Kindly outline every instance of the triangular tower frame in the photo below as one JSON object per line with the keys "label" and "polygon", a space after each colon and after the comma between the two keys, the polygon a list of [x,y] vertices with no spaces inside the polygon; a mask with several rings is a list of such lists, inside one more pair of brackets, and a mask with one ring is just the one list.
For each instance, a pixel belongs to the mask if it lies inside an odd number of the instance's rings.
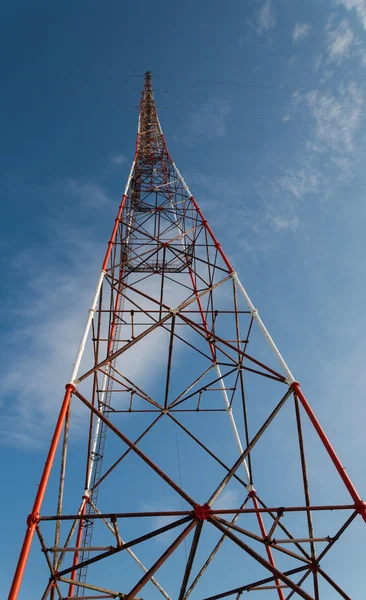
{"label": "triangular tower frame", "polygon": [[[239,598],[244,591],[267,592],[266,598],[320,600],[324,583],[336,598],[351,598],[322,566],[323,559],[358,515],[366,522],[366,506],[350,479],[300,387],[286,363],[168,151],[155,106],[150,72],[146,75],[140,105],[136,152],[104,259],[83,334],[66,390],[30,517],[8,600],[17,600],[34,535],[38,536],[50,576],[45,582],[42,600],[77,598],[137,598],[147,583],[151,583],[147,597],[155,598],[150,590],[168,600],[185,600],[189,597],[211,600],[228,597]],[[293,403],[294,423],[303,501],[295,504],[266,504],[257,488],[252,459],[259,442],[289,403]],[[103,499],[109,507],[111,491],[128,481],[115,475],[127,456],[135,456],[138,466],[144,465],[148,492],[161,482],[182,502],[181,508],[118,510],[119,500],[112,510],[101,510],[97,493],[115,476],[115,482]],[[160,448],[145,446],[151,435],[164,421],[171,424],[206,456],[214,467],[203,466],[202,479],[186,486],[170,475],[169,456],[159,457],[168,465],[162,469],[154,459]],[[325,504],[312,505],[304,439],[310,425],[350,500]],[[68,450],[75,405],[84,406],[81,421],[87,447],[84,490],[76,510],[69,514],[64,508],[68,482],[76,483],[68,474],[71,460]],[[133,573],[122,572],[118,590],[103,581],[116,578],[96,570],[101,582],[87,578],[91,569],[127,553],[142,572],[132,585]],[[230,543],[261,569],[262,577],[245,573],[237,586],[238,566],[219,571],[222,543]],[[191,541],[181,572],[174,575],[176,587],[170,595],[158,577],[162,568],[183,542]],[[198,419],[203,415],[214,431],[214,419],[224,419],[230,425],[237,454],[219,442],[223,426],[219,424],[216,435],[201,436],[199,427],[188,425],[188,419]],[[42,507],[57,451],[60,459],[60,474],[55,511],[44,515]],[[330,536],[315,534],[313,515],[330,513],[346,515]],[[219,537],[204,561],[201,554],[202,532],[210,527]],[[132,531],[133,523],[169,518],[151,531],[137,526],[136,535],[121,538],[121,530]],[[217,560],[216,594],[205,593],[205,578],[212,562]],[[293,535],[285,520],[296,514],[303,522],[307,535]],[[113,543],[93,545],[96,524],[102,524]],[[147,568],[139,557],[139,548],[152,541],[155,545],[151,552],[152,564]],[[172,531],[176,537],[162,553],[158,551],[156,539]],[[137,436],[129,432],[124,415],[133,415],[141,425]],[[110,449],[124,448],[106,463],[106,433],[114,439]],[[220,508],[216,501],[235,484],[235,490],[227,494],[226,505]],[[256,417],[259,424],[252,433],[248,410]],[[53,540],[46,539],[43,529],[52,526]],[[140,377],[148,364],[151,382]],[[247,394],[247,384],[257,399],[251,404]],[[198,464],[186,451],[193,472]],[[241,500],[239,505],[230,505],[230,495]],[[206,496],[195,496],[203,490],[212,489]],[[218,445],[213,451],[206,438]],[[159,364],[160,354],[164,356],[164,368]],[[268,389],[271,402],[264,402]],[[163,373],[158,384],[157,370]]]}

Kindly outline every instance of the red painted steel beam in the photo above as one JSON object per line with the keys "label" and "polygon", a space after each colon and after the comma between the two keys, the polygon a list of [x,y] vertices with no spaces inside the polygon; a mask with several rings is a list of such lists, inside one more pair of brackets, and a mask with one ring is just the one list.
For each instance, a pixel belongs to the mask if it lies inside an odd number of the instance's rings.
{"label": "red painted steel beam", "polygon": [[208,223],[209,222],[205,219],[201,210],[193,196],[189,199],[191,200],[197,211],[200,217],[205,228],[209,234],[213,241],[216,248],[220,254],[230,273],[235,272],[230,262],[226,256],[222,248]]}
{"label": "red painted steel beam", "polygon": [[355,504],[356,509],[366,523],[366,503],[362,500],[352,482],[334,449],[314,413],[300,387],[299,382],[293,382],[291,386],[302,405],[309,418],[320,438],[325,448],[341,478]]}
{"label": "red painted steel beam", "polygon": [[[267,534],[264,523],[262,515],[258,510],[259,507],[255,492],[249,492],[252,499],[253,505],[256,510],[256,515],[261,533],[264,541],[267,539]],[[266,551],[269,562],[272,567],[276,568],[276,566],[272,551],[272,550],[267,544]],[[279,579],[275,579],[275,582],[277,589],[278,596],[280,600],[285,600],[285,598],[282,590],[280,587],[281,583]]]}
{"label": "red painted steel beam", "polygon": [[102,270],[106,270],[111,252],[115,239],[122,212],[125,204],[126,199],[126,195],[123,195],[117,216],[115,220],[114,228],[113,228],[110,240],[109,240],[107,249],[105,257],[103,262],[102,269]]}
{"label": "red painted steel beam", "polygon": [[[74,554],[73,563],[73,567],[74,569],[71,574],[71,578],[73,581],[76,577],[76,568],[78,564],[79,560],[79,555],[82,538],[83,534],[83,527],[84,519],[80,519],[78,528],[78,532],[76,542],[76,547],[77,549]],[[83,501],[81,509],[81,517],[85,516],[86,508],[89,497],[83,497]],[[75,589],[74,583],[70,584],[68,593],[69,597],[74,597],[74,587]]]}
{"label": "red painted steel beam", "polygon": [[9,595],[8,600],[17,600],[23,577],[26,564],[30,550],[35,530],[40,520],[40,512],[48,482],[58,445],[66,415],[70,404],[71,396],[75,388],[72,384],[67,384],[63,401],[50,446],[39,486],[34,503],[32,511],[27,519],[27,527],[22,548],[20,554]]}

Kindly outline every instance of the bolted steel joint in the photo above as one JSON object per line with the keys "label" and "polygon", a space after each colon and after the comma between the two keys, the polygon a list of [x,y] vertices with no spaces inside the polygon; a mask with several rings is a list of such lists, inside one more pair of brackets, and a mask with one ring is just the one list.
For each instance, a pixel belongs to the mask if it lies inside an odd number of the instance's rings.
{"label": "bolted steel joint", "polygon": [[366,502],[365,502],[362,500],[359,501],[355,503],[355,507],[356,511],[360,514],[365,522],[366,522]]}
{"label": "bolted steel joint", "polygon": [[299,390],[300,386],[299,382],[295,381],[292,381],[289,385],[289,386],[295,393]]}
{"label": "bolted steel joint", "polygon": [[66,384],[65,388],[67,392],[74,392],[75,390],[76,389],[74,384],[70,382]]}
{"label": "bolted steel joint", "polygon": [[201,521],[207,520],[212,514],[212,511],[209,505],[205,503],[206,504],[202,505],[197,504],[194,509],[194,515]]}
{"label": "bolted steel joint", "polygon": [[317,573],[319,569],[319,564],[315,561],[313,561],[310,567],[310,569],[313,573]]}
{"label": "bolted steel joint", "polygon": [[35,527],[40,521],[40,514],[38,513],[30,513],[27,518],[26,522],[28,527]]}

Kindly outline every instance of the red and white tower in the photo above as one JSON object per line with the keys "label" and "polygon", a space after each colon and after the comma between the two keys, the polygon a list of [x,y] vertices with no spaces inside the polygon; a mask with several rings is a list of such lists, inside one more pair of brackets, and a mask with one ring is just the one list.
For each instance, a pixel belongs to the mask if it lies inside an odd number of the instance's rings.
{"label": "red and white tower", "polygon": [[[107,248],[38,489],[8,600],[17,600],[34,536],[45,557],[45,568],[39,575],[41,600],[115,598],[156,600],[162,596],[167,600],[238,598],[245,592],[256,592],[254,598],[305,599],[350,598],[339,582],[329,557],[353,519],[366,520],[365,506],[239,278],[168,151],[155,107],[150,72],[145,77],[140,108],[135,156]],[[328,462],[329,485],[321,485],[318,471]],[[59,473],[57,490],[53,473]]]}

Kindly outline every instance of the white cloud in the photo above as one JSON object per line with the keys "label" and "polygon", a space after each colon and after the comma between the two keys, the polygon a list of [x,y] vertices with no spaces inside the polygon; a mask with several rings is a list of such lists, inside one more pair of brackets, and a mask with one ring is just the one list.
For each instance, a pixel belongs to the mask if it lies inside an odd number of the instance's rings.
{"label": "white cloud", "polygon": [[296,56],[297,55],[292,54],[288,60],[287,61],[288,66],[291,67],[296,67],[298,64],[298,60]]}
{"label": "white cloud", "polygon": [[294,43],[300,42],[310,35],[312,29],[310,25],[306,23],[296,23],[293,30],[292,35],[292,39]]}
{"label": "white cloud", "polygon": [[274,214],[272,215],[268,215],[267,218],[269,222],[274,228],[275,230],[280,231],[284,231],[289,230],[295,232],[298,228],[300,223],[299,219],[296,215],[292,215],[290,218],[284,217],[279,216],[281,215]]}
{"label": "white cloud", "polygon": [[[290,199],[284,195],[284,188],[281,182],[283,178],[268,178],[252,173],[253,177],[241,179],[239,171],[236,179],[227,175],[220,176],[219,172],[212,176],[200,174],[189,174],[189,181],[200,188],[200,202],[205,213],[205,199],[212,215],[210,223],[215,232],[229,225],[233,239],[239,240],[238,256],[229,257],[234,261],[239,260],[243,249],[253,254],[253,260],[259,254],[268,253],[279,243],[280,239],[293,234],[301,224],[300,218],[298,214],[298,202],[292,195]],[[227,205],[227,213],[223,214],[220,209],[223,197]],[[234,222],[229,218],[230,213],[236,215]]]}
{"label": "white cloud", "polygon": [[[242,503],[244,499],[238,490],[232,489],[224,489],[224,491],[220,494],[218,498],[214,504],[214,509],[217,510],[236,508],[239,508]],[[246,496],[245,489],[244,491],[244,497]]]}
{"label": "white cloud", "polygon": [[327,83],[334,75],[334,71],[330,69],[327,69],[323,70],[322,76],[319,80],[320,83],[323,84]]}
{"label": "white cloud", "polygon": [[[283,170],[283,178],[279,180],[279,184],[283,190],[292,196],[299,202],[307,194],[317,192],[319,187],[323,184],[323,178],[320,170],[314,165],[312,160],[309,158],[302,161],[301,167],[287,168]],[[288,203],[288,212],[282,211],[282,216],[269,214],[273,225],[278,231],[285,230],[296,231],[299,225],[299,220],[296,214],[297,204],[295,207]]]}
{"label": "white cloud", "polygon": [[[305,195],[313,194],[320,195],[322,203],[333,193],[332,188],[351,180],[353,175],[352,162],[352,154],[356,146],[363,113],[364,98],[360,88],[355,82],[351,82],[346,86],[340,85],[336,93],[325,93],[315,90],[306,93],[294,92],[292,99],[294,104],[307,105],[315,128],[309,130],[310,134],[304,141],[308,155],[297,165],[282,169],[283,177],[278,179],[278,185],[298,203],[302,202]],[[287,210],[275,211],[271,205],[267,211],[266,217],[273,227],[280,231],[286,230],[295,231],[300,224],[296,207],[288,203]],[[330,165],[337,166],[331,181],[323,175]],[[282,198],[282,206],[286,206]],[[275,186],[272,193],[276,193]]]}
{"label": "white cloud", "polygon": [[360,125],[364,102],[363,95],[359,87],[354,81],[345,86],[340,86],[338,95],[327,93],[322,93],[317,90],[313,90],[305,95],[305,99],[315,120],[316,128],[316,145],[321,144],[324,149],[335,151],[349,151],[353,150],[357,133],[357,129]]}
{"label": "white cloud", "polygon": [[366,50],[362,47],[358,47],[357,50],[357,54],[359,58],[362,65],[362,66],[366,66]]}
{"label": "white cloud", "polygon": [[261,35],[264,32],[274,28],[276,24],[276,17],[273,6],[272,0],[265,0],[262,6],[257,15],[256,22],[256,29],[257,33]]}
{"label": "white cloud", "polygon": [[348,21],[344,19],[335,29],[328,31],[328,51],[330,59],[334,59],[339,61],[343,58],[349,56],[350,49],[353,42],[354,38],[353,32],[349,26]]}
{"label": "white cloud", "polygon": [[[13,330],[11,340],[17,350],[14,356],[9,351],[9,361],[2,379],[3,396],[13,399],[7,418],[3,416],[0,426],[1,444],[31,447],[41,445],[48,439],[56,418],[80,340],[107,242],[96,242],[94,232],[87,231],[68,225],[57,239],[57,243],[70,250],[65,252],[69,267],[61,267],[57,260],[51,266],[40,269],[37,259],[29,255],[16,260],[16,267],[24,265],[30,278],[27,305],[14,310],[14,323],[20,322]],[[125,353],[116,368],[143,389],[146,384],[151,385],[165,363],[164,350],[168,342],[168,333],[160,329],[146,337],[142,344],[137,344]],[[90,340],[86,346],[79,374],[86,371],[93,363],[92,348]],[[185,290],[177,298],[177,289],[166,288],[167,299],[175,306],[189,295]],[[74,429],[80,426],[79,418],[85,409],[76,400],[73,405],[73,423]],[[143,291],[148,294],[156,295],[154,281],[150,279],[144,282]],[[149,304],[142,298],[138,303],[146,309]],[[127,299],[124,306],[127,310],[130,305]],[[140,365],[149,365],[149,369],[144,369]],[[77,248],[72,241],[78,239]]]}
{"label": "white cloud", "polygon": [[313,70],[317,73],[321,67],[323,63],[324,60],[322,55],[316,55],[313,60]]}
{"label": "white cloud", "polygon": [[[324,92],[313,90],[304,94],[296,91],[293,95],[292,100],[294,104],[307,105],[314,123],[314,130],[309,129],[310,134],[304,141],[308,155],[297,165],[282,169],[283,176],[278,179],[278,186],[273,186],[273,195],[280,185],[287,195],[281,201],[282,209],[276,211],[271,203],[264,215],[270,224],[279,231],[287,230],[294,231],[299,227],[298,208],[305,195],[313,194],[318,196],[321,202],[326,201],[332,193],[332,189],[345,182],[352,180],[353,174],[353,153],[357,145],[357,141],[360,134],[359,130],[363,116],[364,97],[359,86],[355,82],[351,82],[347,85],[340,85],[336,93]],[[337,167],[331,181],[323,175],[330,165]],[[285,198],[292,196],[295,200],[295,206],[288,202],[286,210]]]}
{"label": "white cloud", "polygon": [[366,0],[336,0],[338,4],[342,5],[345,9],[349,10],[355,9],[357,15],[364,29],[366,29]]}
{"label": "white cloud", "polygon": [[[198,141],[208,141],[222,137],[226,134],[227,124],[227,119],[230,118],[230,106],[226,100],[218,97],[219,98],[212,98],[196,112],[192,112],[185,127],[184,137],[184,141],[189,144]],[[227,118],[224,114],[228,114]]]}
{"label": "white cloud", "polygon": [[87,240],[84,233],[69,225],[63,231],[63,239],[58,241],[70,249],[70,259],[75,246],[67,243],[77,236],[79,266],[73,265],[62,269],[58,263],[54,268],[46,267],[40,268],[36,258],[30,254],[25,257],[27,264],[27,305],[14,309],[14,322],[19,324],[13,328],[12,339],[17,351],[16,359],[9,353],[10,363],[6,368],[2,383],[4,398],[12,397],[12,404],[8,415],[2,419],[1,430],[2,444],[33,447],[43,443],[44,439],[49,437],[50,428],[62,399],[64,387],[70,375],[71,367],[81,335],[89,300],[98,270],[98,264],[93,262],[99,246],[91,240]]}
{"label": "white cloud", "polygon": [[344,157],[331,156],[330,161],[334,164],[335,164],[337,168],[341,171],[350,172],[352,171],[352,166],[353,162],[352,159]]}
{"label": "white cloud", "polygon": [[84,181],[73,179],[71,179],[64,182],[59,183],[55,185],[58,191],[62,188],[63,193],[72,195],[84,206],[90,208],[104,208],[113,204],[115,204],[103,188],[93,181],[88,180]]}
{"label": "white cloud", "polygon": [[121,166],[125,165],[128,161],[128,159],[125,155],[121,154],[118,154],[114,155],[110,155],[109,158],[109,162],[113,165],[117,166]]}
{"label": "white cloud", "polygon": [[[80,340],[108,241],[109,229],[105,239],[98,230],[98,217],[92,227],[84,223],[60,222],[59,218],[54,222],[48,220],[46,225],[53,239],[47,259],[40,261],[38,255],[29,251],[14,257],[11,265],[12,271],[21,274],[24,303],[14,306],[8,318],[12,321],[12,331],[7,344],[7,362],[4,366],[2,380],[3,414],[0,425],[1,444],[31,447],[41,445],[48,440],[58,412]],[[153,383],[151,372],[158,374],[166,359],[163,350],[168,345],[169,337],[167,332],[160,328],[144,339],[144,343],[135,345],[123,354],[121,364],[117,367],[142,388]],[[75,196],[75,203],[82,206],[95,204],[95,210],[102,209],[105,216],[104,202],[112,202],[103,188],[91,181],[68,180],[39,191],[47,196],[54,192],[62,196],[66,192]],[[165,290],[165,300],[172,306],[176,306],[190,294],[180,286],[173,287],[168,283]],[[73,427],[78,428],[80,415],[85,414],[80,402],[74,401],[73,406]],[[88,341],[81,369],[83,373],[93,361],[91,345]],[[156,285],[152,278],[144,281],[144,291],[152,296],[157,296]],[[143,298],[138,300],[141,307],[149,308]],[[125,308],[129,308],[129,300],[125,301]],[[118,200],[113,203],[117,212]],[[149,364],[149,370],[140,367]]]}

